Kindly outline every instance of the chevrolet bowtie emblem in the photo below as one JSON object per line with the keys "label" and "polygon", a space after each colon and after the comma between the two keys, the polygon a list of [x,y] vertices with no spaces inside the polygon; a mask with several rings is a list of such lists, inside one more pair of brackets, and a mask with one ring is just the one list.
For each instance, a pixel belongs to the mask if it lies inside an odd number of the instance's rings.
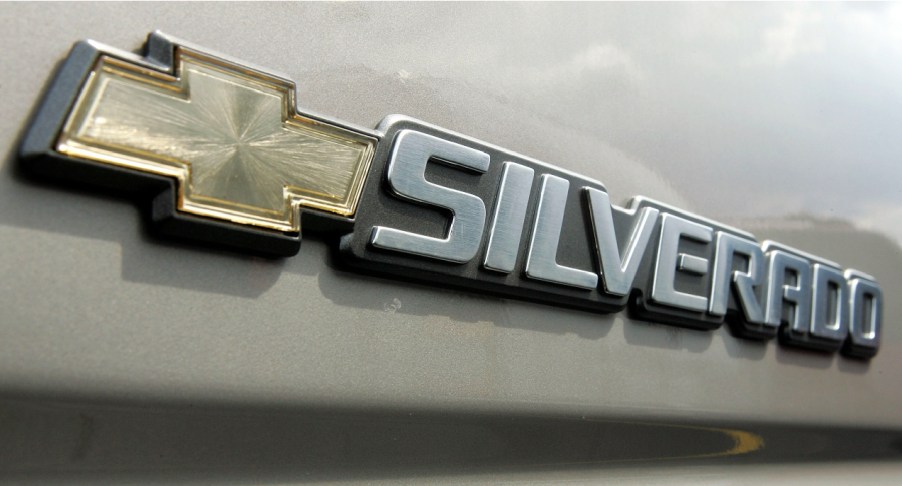
{"label": "chevrolet bowtie emblem", "polygon": [[182,48],[176,48],[174,77],[108,56],[102,56],[94,66],[65,125],[57,145],[57,151],[71,157],[93,160],[179,179],[179,211],[289,232],[299,231],[298,206],[317,208],[348,216],[354,212],[361,181],[372,156],[373,140],[353,132],[317,122],[294,113],[294,85]]}
{"label": "chevrolet bowtie emblem", "polygon": [[[602,183],[408,117],[389,116],[373,131],[297,110],[292,81],[154,32],[143,57],[89,42],[77,43],[45,95],[19,151],[25,168],[35,173],[102,186],[152,200],[151,220],[164,233],[257,253],[288,257],[298,252],[302,230],[328,230],[339,236],[341,261],[359,270],[601,312],[629,310],[634,318],[710,330],[727,323],[735,335],[761,340],[779,337],[780,343],[867,358],[878,350],[882,312],[882,291],[872,276],[774,242],[758,242],[753,235],[646,198],[635,198],[626,209],[613,205]],[[427,167],[441,168],[426,178]]]}
{"label": "chevrolet bowtie emblem", "polygon": [[[177,210],[196,215],[287,232],[299,232],[299,207],[315,208],[346,216],[354,213],[361,183],[372,156],[375,140],[365,135],[299,115],[295,110],[294,85],[289,81],[180,46],[172,46],[172,64],[162,71],[146,60],[99,53],[88,68],[81,87],[57,139],[55,150],[63,155],[174,178],[178,181]],[[94,50],[90,44],[80,50]]]}

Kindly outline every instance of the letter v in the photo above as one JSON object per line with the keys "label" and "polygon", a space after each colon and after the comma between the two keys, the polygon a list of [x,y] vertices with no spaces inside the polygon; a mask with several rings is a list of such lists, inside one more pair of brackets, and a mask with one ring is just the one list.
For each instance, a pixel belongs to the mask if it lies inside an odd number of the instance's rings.
{"label": "letter v", "polygon": [[603,278],[605,292],[622,296],[630,292],[636,274],[653,231],[660,210],[650,207],[645,207],[639,212],[638,217],[633,216],[633,222],[625,252],[620,252],[613,221],[613,210],[608,193],[586,186],[584,190],[588,198],[591,219],[594,231],[596,253],[599,259],[600,272]]}

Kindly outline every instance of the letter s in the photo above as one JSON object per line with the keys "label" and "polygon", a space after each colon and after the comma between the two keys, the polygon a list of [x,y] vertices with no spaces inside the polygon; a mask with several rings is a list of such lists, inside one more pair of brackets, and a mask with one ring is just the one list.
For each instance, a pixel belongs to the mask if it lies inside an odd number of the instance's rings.
{"label": "letter s", "polygon": [[486,209],[482,199],[474,195],[429,182],[425,178],[426,165],[432,157],[445,164],[484,173],[489,169],[490,157],[487,153],[413,130],[402,130],[397,134],[387,166],[387,181],[393,192],[402,198],[447,209],[452,212],[451,222],[445,238],[436,238],[387,227],[377,226],[373,228],[371,243],[374,247],[403,252],[456,263],[466,263],[476,255],[481,243],[486,216]]}

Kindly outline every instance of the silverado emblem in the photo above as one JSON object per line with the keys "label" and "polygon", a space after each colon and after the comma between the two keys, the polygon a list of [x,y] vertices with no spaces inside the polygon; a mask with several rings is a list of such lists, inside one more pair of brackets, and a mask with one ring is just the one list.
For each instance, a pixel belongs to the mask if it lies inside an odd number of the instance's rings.
{"label": "silverado emblem", "polygon": [[272,256],[290,256],[298,252],[302,230],[328,231],[338,236],[342,262],[363,271],[600,312],[628,310],[635,318],[699,329],[717,329],[726,321],[735,335],[760,340],[778,337],[781,343],[868,359],[878,352],[883,294],[873,277],[772,241],[759,242],[751,234],[640,196],[624,208],[614,205],[602,183],[402,115],[386,117],[374,131],[297,110],[293,82],[158,33],[152,33],[143,57],[89,42],[78,42],[57,74],[23,140],[20,155],[25,168],[38,174],[105,186],[152,200],[151,218],[162,233]]}

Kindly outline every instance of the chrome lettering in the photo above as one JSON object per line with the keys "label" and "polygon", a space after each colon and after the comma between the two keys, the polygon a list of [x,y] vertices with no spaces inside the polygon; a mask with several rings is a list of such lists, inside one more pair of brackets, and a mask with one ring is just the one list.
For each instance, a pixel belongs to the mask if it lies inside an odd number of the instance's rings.
{"label": "chrome lettering", "polygon": [[488,246],[483,264],[485,268],[501,272],[508,273],[514,269],[518,254],[535,170],[512,162],[504,162],[503,169],[490,230]]}
{"label": "chrome lettering", "polygon": [[429,182],[424,178],[427,163],[434,158],[447,165],[483,173],[488,170],[490,159],[487,153],[426,134],[410,130],[402,130],[397,135],[387,167],[387,181],[394,193],[403,198],[448,209],[452,212],[451,223],[444,238],[436,238],[391,228],[379,226],[373,228],[371,242],[372,246],[458,263],[465,263],[475,256],[481,243],[486,214],[485,206],[482,200],[477,196]]}
{"label": "chrome lettering", "polygon": [[876,354],[880,341],[880,328],[882,320],[882,291],[872,277],[855,270],[850,269],[843,274],[849,283],[849,295],[850,299],[849,312],[849,336],[844,353],[851,356],[867,358]]}
{"label": "chrome lettering", "polygon": [[594,232],[595,249],[598,259],[605,292],[616,295],[627,295],[633,286],[633,282],[650,239],[659,213],[658,208],[644,207],[635,218],[630,233],[630,237],[624,252],[620,251],[615,232],[610,198],[607,193],[587,186],[584,190],[589,200],[590,216]]}
{"label": "chrome lettering", "polygon": [[538,208],[535,217],[526,266],[526,275],[534,279],[586,289],[594,289],[598,282],[598,275],[592,272],[560,265],[556,260],[569,185],[568,180],[549,174],[541,175]]}
{"label": "chrome lettering", "polygon": [[822,340],[836,343],[830,346],[838,350],[849,333],[848,323],[849,319],[848,308],[849,304],[847,282],[841,270],[816,262],[813,266],[813,279],[811,320],[810,329],[811,335]]}
{"label": "chrome lettering", "polygon": [[[712,286],[708,312],[716,316],[724,316],[727,310],[731,285],[736,290],[738,302],[742,309],[745,320],[749,323],[760,324],[764,322],[764,310],[754,290],[761,285],[765,276],[764,256],[761,249],[757,243],[722,231],[717,231],[716,247]],[[733,269],[733,261],[736,254],[746,257],[747,268],[745,272]]]}
{"label": "chrome lettering", "polygon": [[681,265],[681,271],[689,271],[697,274],[700,268],[707,268],[707,259],[685,254],[679,252],[679,242],[684,237],[705,243],[710,243],[712,239],[712,228],[679,217],[671,214],[664,214],[661,219],[661,231],[654,276],[652,285],[651,298],[656,302],[684,309],[696,311],[705,311],[709,305],[707,296],[696,295],[678,291],[674,287],[677,268],[677,260],[689,261],[693,263]]}
{"label": "chrome lettering", "polygon": [[[779,249],[775,249],[767,252],[768,283],[765,317],[765,324],[774,328],[778,328],[783,320],[785,302],[789,311],[786,319],[789,331],[797,333],[806,333],[810,318],[811,290],[811,264],[803,258]],[[787,274],[792,274],[795,283],[787,282]]]}

